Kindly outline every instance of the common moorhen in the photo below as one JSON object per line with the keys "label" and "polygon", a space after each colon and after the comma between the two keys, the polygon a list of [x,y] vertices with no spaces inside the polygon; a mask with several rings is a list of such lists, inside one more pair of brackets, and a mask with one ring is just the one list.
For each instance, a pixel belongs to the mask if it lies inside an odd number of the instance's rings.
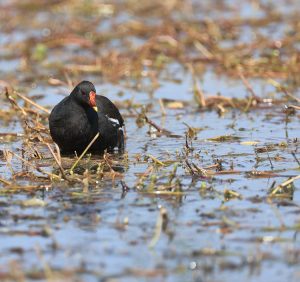
{"label": "common moorhen", "polygon": [[105,149],[112,150],[116,147],[120,149],[124,149],[124,140],[123,129],[124,121],[117,107],[107,98],[96,94],[95,86],[90,81],[81,81],[73,90],[68,97],[65,98],[54,107],[50,115],[49,120],[50,133],[53,139],[58,145],[62,154],[67,154],[76,152],[78,154],[82,153],[99,131],[99,136],[88,151],[95,153],[102,153]]}

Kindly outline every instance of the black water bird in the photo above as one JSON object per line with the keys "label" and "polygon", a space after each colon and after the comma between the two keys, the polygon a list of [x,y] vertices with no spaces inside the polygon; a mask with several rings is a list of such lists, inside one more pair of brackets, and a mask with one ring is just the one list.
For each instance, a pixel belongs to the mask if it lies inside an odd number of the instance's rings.
{"label": "black water bird", "polygon": [[58,145],[62,154],[67,154],[76,152],[78,154],[82,153],[99,131],[99,136],[90,148],[89,151],[93,153],[101,153],[106,149],[110,151],[117,147],[121,150],[124,148],[124,136],[123,131],[124,121],[118,109],[106,96],[96,95],[95,85],[88,81],[83,81],[75,87],[71,93],[54,107],[49,118],[49,123],[50,133],[54,142]]}

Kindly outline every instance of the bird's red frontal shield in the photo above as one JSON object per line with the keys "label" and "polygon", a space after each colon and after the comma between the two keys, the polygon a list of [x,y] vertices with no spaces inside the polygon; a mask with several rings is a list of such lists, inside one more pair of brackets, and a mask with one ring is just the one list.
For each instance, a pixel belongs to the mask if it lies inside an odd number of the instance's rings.
{"label": "bird's red frontal shield", "polygon": [[89,103],[91,107],[93,107],[97,106],[96,103],[96,93],[92,91],[89,93]]}

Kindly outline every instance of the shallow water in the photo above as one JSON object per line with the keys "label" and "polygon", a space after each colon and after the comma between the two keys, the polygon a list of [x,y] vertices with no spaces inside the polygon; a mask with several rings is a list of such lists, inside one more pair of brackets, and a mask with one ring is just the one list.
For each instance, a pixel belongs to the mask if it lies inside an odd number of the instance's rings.
{"label": "shallow water", "polygon": [[[227,279],[239,279],[240,275],[247,276],[248,281],[265,281],[266,277],[274,276],[274,282],[287,277],[297,279],[297,268],[293,261],[298,248],[297,232],[292,230],[279,231],[282,218],[286,227],[297,225],[300,196],[297,188],[293,194],[293,201],[285,201],[279,205],[267,202],[266,198],[268,190],[274,180],[278,183],[285,180],[287,176],[294,176],[298,174],[297,164],[290,155],[291,148],[278,148],[268,154],[272,157],[279,153],[283,160],[273,161],[274,170],[283,170],[276,178],[252,178],[247,176],[254,168],[258,171],[271,171],[269,160],[266,153],[259,154],[263,161],[256,163],[253,145],[243,145],[242,141],[257,141],[259,146],[283,142],[292,143],[294,138],[298,138],[298,117],[294,115],[286,127],[281,108],[275,114],[273,108],[247,114],[239,112],[230,112],[221,117],[214,112],[199,112],[193,106],[180,110],[168,110],[167,116],[162,119],[159,115],[159,108],[155,107],[150,118],[182,137],[177,138],[148,136],[148,125],[138,129],[134,118],[126,117],[127,144],[126,148],[129,158],[129,164],[123,175],[123,180],[131,189],[123,198],[120,180],[102,182],[83,194],[81,185],[60,188],[61,184],[53,184],[50,190],[29,195],[16,194],[2,197],[1,242],[1,264],[6,265],[12,261],[18,262],[24,270],[32,271],[41,264],[36,249],[40,250],[44,261],[53,269],[77,269],[83,267],[83,273],[78,276],[87,281],[97,281],[97,276],[132,281],[152,279],[166,281],[186,281],[201,279],[223,281]],[[203,167],[212,164],[214,159],[223,159],[224,166],[229,168],[231,161],[240,174],[216,175],[214,180],[198,179],[192,180],[179,162],[177,175],[181,182],[183,194],[179,196],[160,196],[136,191],[135,185],[138,178],[135,174],[144,172],[150,164],[136,162],[135,157],[137,153],[143,157],[150,154],[163,161],[169,159],[176,161],[178,153],[183,150],[185,142],[184,135],[186,128],[182,120],[191,126],[203,128],[193,143],[195,151],[200,157],[198,164]],[[153,250],[148,247],[154,232],[160,205],[167,210],[169,220],[166,232],[162,233]],[[44,200],[48,206],[36,208],[22,208],[19,201],[35,196]],[[220,135],[233,135],[241,138],[240,140],[220,143],[206,140]],[[226,202],[222,194],[225,189],[233,189],[241,195],[243,199],[236,199]],[[163,173],[171,170],[173,166],[157,170],[155,174],[164,181]],[[201,255],[201,251],[209,248],[225,254]],[[178,90],[177,86],[170,83],[162,87],[171,93]],[[111,98],[116,90],[113,86],[105,85],[106,93]],[[202,193],[200,187],[204,183],[215,190]],[[145,103],[154,103],[145,95],[139,94],[139,99]],[[56,103],[56,97],[44,99],[45,104]],[[18,147],[10,144],[2,144],[1,148]],[[168,94],[157,94],[157,98],[167,98]],[[9,132],[14,131],[18,132],[18,128],[8,127]],[[4,165],[2,175],[6,175],[7,170]],[[275,228],[275,231],[263,231],[268,228]],[[48,88],[39,90],[44,94]],[[124,98],[132,98],[126,93]]]}
{"label": "shallow water", "polygon": [[[25,276],[28,281],[54,280],[59,281],[273,281],[298,281],[300,277],[299,260],[300,247],[298,234],[300,205],[299,181],[295,181],[294,189],[289,198],[268,199],[270,187],[299,174],[299,166],[291,153],[299,157],[299,112],[290,116],[287,124],[283,105],[266,104],[263,109],[254,109],[246,113],[240,110],[230,110],[220,116],[215,110],[203,111],[198,108],[193,97],[193,81],[190,74],[174,62],[161,75],[158,88],[148,92],[149,80],[142,80],[142,87],[128,87],[128,78],[116,85],[95,74],[81,75],[79,79],[89,79],[94,82],[98,93],[105,95],[119,104],[126,121],[126,151],[128,162],[120,162],[124,171],[120,178],[100,180],[85,191],[82,184],[70,185],[64,182],[54,182],[37,191],[12,193],[2,192],[0,200],[0,276],[12,272],[20,279]],[[48,78],[59,78],[59,72],[39,65],[32,66],[33,73],[22,73],[20,58],[11,60],[0,60],[0,67],[5,79],[9,78],[31,97],[42,96],[34,99],[39,104],[51,108],[71,90],[66,86],[55,86],[48,84]],[[242,81],[214,72],[213,68],[207,67],[199,81],[203,90],[207,94],[241,98],[249,96]],[[229,174],[216,174],[211,177],[191,176],[184,161],[187,125],[200,129],[192,143],[193,151],[186,158],[203,169],[221,159],[224,171],[236,170]],[[135,115],[126,106],[127,100],[152,108],[146,113],[150,119],[178,136],[160,136],[148,125],[138,126]],[[249,79],[256,94],[263,98],[272,98],[279,95],[265,79]],[[1,121],[1,133],[23,133],[22,121],[16,117],[14,121]],[[0,149],[8,149],[21,155],[24,140],[19,137],[10,141],[2,137]],[[166,185],[175,165],[178,165],[175,178],[181,189],[168,193],[163,193],[161,187]],[[159,99],[172,99],[185,105],[174,109],[166,108],[166,116],[162,115]],[[236,8],[235,1],[227,1],[233,5],[241,17],[261,15],[247,8],[250,4]],[[0,161],[0,177],[10,179],[12,172],[3,157]],[[155,234],[162,209],[167,213],[164,227],[155,241]],[[44,206],[32,207],[24,206],[27,200],[33,198],[41,199]],[[16,172],[28,170],[21,161],[12,160],[12,169]],[[74,50],[61,48],[62,62],[68,62]],[[138,183],[141,175],[152,166],[154,171],[145,178],[143,190]],[[237,137],[233,140],[218,142],[208,139],[225,135]],[[154,166],[148,155],[153,156],[164,163],[170,161],[170,165]],[[238,198],[227,199],[224,190],[232,190],[239,194]],[[273,172],[272,176],[259,177],[252,172]],[[272,146],[268,152],[255,153],[256,149]],[[122,190],[121,179],[130,188],[127,193]],[[46,162],[47,168],[51,172],[55,162]],[[10,106],[5,99],[0,98],[4,109]],[[17,179],[21,185],[29,185],[28,180]],[[55,59],[54,53],[59,50],[51,50],[49,56]],[[127,16],[121,16],[118,21],[128,21]],[[43,155],[49,157],[49,153],[42,149]],[[14,31],[11,35],[5,34],[6,38],[13,38]],[[114,160],[126,158],[115,155]],[[21,40],[16,29],[15,37]],[[32,36],[33,31],[22,37]],[[10,40],[3,39],[3,45]],[[295,90],[294,95],[298,95],[299,91]]]}

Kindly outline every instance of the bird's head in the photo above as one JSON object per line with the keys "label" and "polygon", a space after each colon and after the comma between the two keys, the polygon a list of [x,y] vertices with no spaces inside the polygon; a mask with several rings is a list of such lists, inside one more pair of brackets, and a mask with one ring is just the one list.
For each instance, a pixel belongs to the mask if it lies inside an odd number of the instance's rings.
{"label": "bird's head", "polygon": [[86,81],[82,81],[77,85],[71,93],[71,94],[78,103],[84,106],[89,106],[93,108],[96,112],[98,111],[96,101],[96,91],[95,87],[92,82]]}

